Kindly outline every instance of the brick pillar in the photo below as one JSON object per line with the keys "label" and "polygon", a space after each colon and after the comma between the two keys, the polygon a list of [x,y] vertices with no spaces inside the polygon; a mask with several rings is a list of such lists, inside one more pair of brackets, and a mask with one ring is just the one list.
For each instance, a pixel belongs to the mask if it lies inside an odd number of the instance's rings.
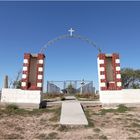
{"label": "brick pillar", "polygon": [[107,90],[107,86],[106,75],[106,70],[105,66],[106,68],[105,54],[99,54],[98,57],[97,62],[98,60],[98,72],[99,86],[100,90]]}
{"label": "brick pillar", "polygon": [[22,78],[21,89],[26,90],[28,89],[29,75],[30,64],[30,60],[31,54],[27,53],[24,54],[23,67]]}
{"label": "brick pillar", "polygon": [[121,74],[120,61],[119,54],[113,53],[112,56],[113,62],[114,74],[114,78],[115,82],[116,90],[121,90],[122,88]]}
{"label": "brick pillar", "polygon": [[[24,55],[23,66],[22,81],[21,85],[21,89],[26,90],[38,90],[42,91],[43,90],[44,68],[44,61],[45,55],[43,54],[33,54],[25,53]],[[36,65],[35,63],[36,61]]]}
{"label": "brick pillar", "polygon": [[37,83],[37,89],[39,90],[43,90],[43,81],[44,77],[43,79],[44,75],[44,63],[45,55],[43,54],[38,54],[37,60],[38,58],[37,69],[37,75],[36,79]]}
{"label": "brick pillar", "polygon": [[[98,57],[98,72],[99,86],[99,90],[120,90],[122,89],[121,76],[120,67],[120,63],[119,54],[114,53],[109,55],[107,54],[99,54]],[[109,81],[107,81],[108,77],[107,79],[107,68],[106,66],[108,62],[107,59],[108,57],[111,58],[112,62],[111,63],[113,70],[113,76],[112,74],[113,80]]]}

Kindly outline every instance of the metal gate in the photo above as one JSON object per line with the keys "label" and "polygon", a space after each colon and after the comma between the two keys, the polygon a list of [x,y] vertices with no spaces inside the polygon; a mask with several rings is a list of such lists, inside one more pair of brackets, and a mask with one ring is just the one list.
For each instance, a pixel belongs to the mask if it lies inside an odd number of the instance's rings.
{"label": "metal gate", "polygon": [[77,94],[75,93],[84,94],[91,94],[95,93],[95,87],[93,85],[93,81],[84,80],[80,81],[82,80],[67,80],[65,81],[47,81],[47,92],[53,94],[65,93],[70,94]]}

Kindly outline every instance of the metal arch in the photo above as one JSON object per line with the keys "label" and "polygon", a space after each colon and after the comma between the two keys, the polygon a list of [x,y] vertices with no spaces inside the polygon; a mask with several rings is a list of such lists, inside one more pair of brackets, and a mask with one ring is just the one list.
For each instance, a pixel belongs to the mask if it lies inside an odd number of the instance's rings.
{"label": "metal arch", "polygon": [[41,48],[40,53],[43,53],[47,48],[49,46],[58,41],[62,39],[71,38],[75,38],[86,42],[98,50],[99,53],[101,53],[101,49],[97,47],[98,46],[94,43],[96,42],[94,42],[88,38],[85,37],[77,34],[73,34],[71,37],[69,34],[64,34],[66,35],[62,35],[55,38],[49,41]]}

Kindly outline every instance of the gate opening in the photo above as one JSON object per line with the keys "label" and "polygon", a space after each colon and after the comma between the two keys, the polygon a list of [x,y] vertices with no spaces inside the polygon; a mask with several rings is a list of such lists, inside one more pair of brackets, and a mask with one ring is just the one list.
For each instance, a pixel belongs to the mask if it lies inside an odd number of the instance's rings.
{"label": "gate opening", "polygon": [[67,80],[63,81],[47,81],[47,93],[54,94],[64,93],[65,94],[94,94],[95,92],[95,88],[93,84],[93,81],[84,80],[80,81],[82,80]]}

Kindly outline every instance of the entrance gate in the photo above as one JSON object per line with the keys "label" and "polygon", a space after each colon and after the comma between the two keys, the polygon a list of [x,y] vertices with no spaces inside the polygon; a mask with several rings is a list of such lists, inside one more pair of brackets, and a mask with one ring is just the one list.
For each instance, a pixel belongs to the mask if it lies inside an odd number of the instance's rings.
{"label": "entrance gate", "polygon": [[97,47],[97,45],[92,41],[91,40],[80,35],[77,35],[73,34],[74,29],[73,31],[71,28],[70,33],[70,34],[63,35],[55,38],[47,42],[47,44],[41,49],[40,53],[35,55],[33,54],[26,53],[24,54],[23,69],[22,80],[21,89],[26,90],[38,90],[42,91],[43,89],[44,70],[44,62],[45,56],[43,53],[47,48],[49,46],[58,41],[62,39],[73,38],[79,39],[86,42],[92,46],[92,47],[96,48],[99,53],[97,61],[98,63],[98,73],[99,87],[99,91],[102,90],[120,90],[122,89],[120,67],[120,63],[119,54],[116,53],[110,54],[101,53],[101,49]]}
{"label": "entrance gate", "polygon": [[47,93],[55,94],[62,93],[73,94],[77,93],[82,94],[91,94],[95,93],[95,87],[93,85],[93,81],[89,81],[85,80],[81,81],[82,80],[67,80],[65,81],[47,81]]}

